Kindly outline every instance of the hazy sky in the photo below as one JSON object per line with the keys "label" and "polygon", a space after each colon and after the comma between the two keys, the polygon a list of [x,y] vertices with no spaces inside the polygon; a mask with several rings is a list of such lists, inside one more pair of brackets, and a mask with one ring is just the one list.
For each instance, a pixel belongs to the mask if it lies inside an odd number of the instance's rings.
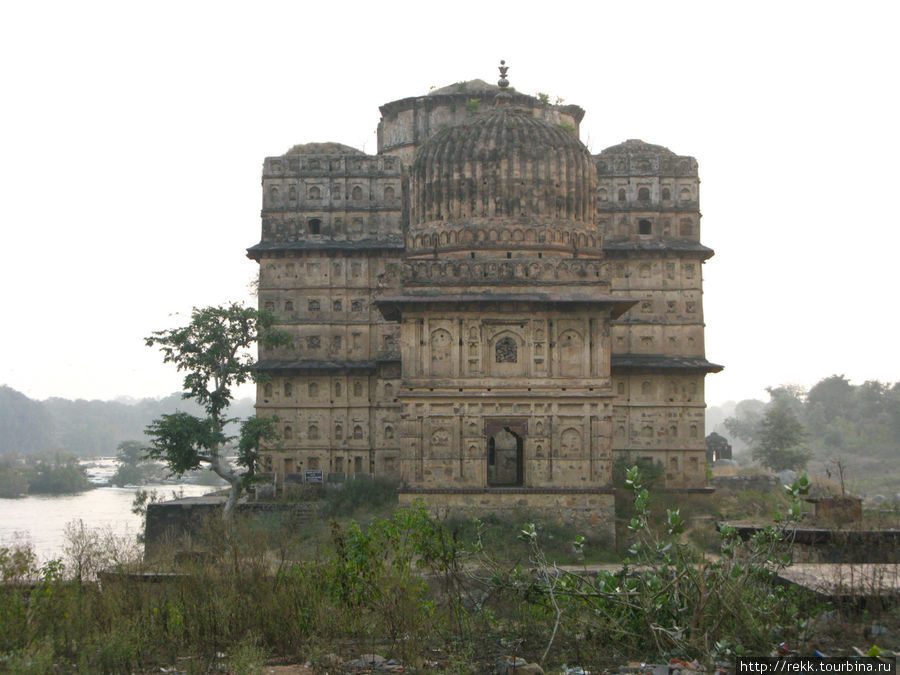
{"label": "hazy sky", "polygon": [[80,2],[6,2],[0,9],[0,198],[2,313],[0,380],[32,397],[162,396],[180,388],[180,378],[141,338],[184,320],[192,307],[250,298],[248,284],[257,269],[244,250],[259,240],[261,161],[306,141],[337,141],[375,153],[379,104],[470,78],[496,81],[498,60],[507,59],[511,85],[526,93],[545,92],[586,109],[581,138],[594,151],[637,137],[700,160],[703,242],[717,251],[705,267],[707,357],[727,369],[706,379],[708,403],[759,396],[768,385],[790,382],[808,386],[831,373],[844,373],[852,380],[900,380],[898,291],[900,224],[892,198],[900,182],[898,4],[891,2],[599,2],[582,3],[392,2]]}

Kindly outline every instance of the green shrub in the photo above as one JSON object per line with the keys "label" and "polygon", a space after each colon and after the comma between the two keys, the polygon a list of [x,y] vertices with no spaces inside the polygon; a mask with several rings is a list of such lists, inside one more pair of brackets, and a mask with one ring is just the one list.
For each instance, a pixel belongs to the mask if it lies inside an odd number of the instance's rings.
{"label": "green shrub", "polygon": [[397,483],[383,478],[353,478],[344,482],[341,487],[334,488],[329,487],[326,493],[326,514],[333,517],[351,515],[363,507],[372,512],[390,505],[397,505]]}

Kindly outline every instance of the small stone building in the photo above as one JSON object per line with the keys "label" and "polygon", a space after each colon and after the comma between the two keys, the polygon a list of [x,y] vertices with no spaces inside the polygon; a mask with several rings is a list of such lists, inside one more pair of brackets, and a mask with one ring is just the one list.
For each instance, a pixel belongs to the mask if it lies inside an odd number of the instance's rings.
{"label": "small stone building", "polygon": [[732,446],[725,437],[715,432],[711,432],[706,438],[706,442],[707,454],[706,458],[708,463],[712,463],[720,460],[732,460]]}
{"label": "small stone building", "polygon": [[574,105],[559,106],[509,89],[503,66],[498,87],[476,80],[382,105],[375,157],[332,142],[299,146],[263,164],[262,238],[247,254],[260,263],[259,302],[293,338],[291,346],[260,351],[259,415],[278,415],[283,438],[264,458],[264,469],[274,474],[384,475],[399,480],[402,501],[421,498],[434,507],[475,512],[524,508],[585,522],[608,534],[613,513],[612,466],[615,457],[646,457],[663,465],[666,484],[676,489],[705,486],[704,376],[722,368],[705,360],[701,265],[713,252],[701,244],[697,161],[639,141],[627,141],[592,157],[577,135],[584,110]]}

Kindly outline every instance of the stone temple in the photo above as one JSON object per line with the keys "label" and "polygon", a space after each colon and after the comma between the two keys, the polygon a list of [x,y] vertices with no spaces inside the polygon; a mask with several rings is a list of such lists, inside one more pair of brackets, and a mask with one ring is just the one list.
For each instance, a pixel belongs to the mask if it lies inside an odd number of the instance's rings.
{"label": "stone temple", "polygon": [[259,263],[259,302],[293,338],[290,347],[259,351],[258,415],[278,417],[282,438],[263,456],[263,467],[278,483],[369,475],[397,479],[402,503],[422,499],[433,509],[473,515],[514,508],[581,523],[600,535],[613,532],[613,461],[644,457],[662,465],[667,488],[694,489],[706,487],[704,377],[722,367],[705,360],[701,266],[714,252],[701,244],[697,160],[639,140],[628,140],[592,156],[578,136],[584,109],[519,93],[508,86],[504,65],[497,87],[476,79],[382,105],[376,156],[336,143],[309,143],[265,160],[263,171],[262,237],[247,253]]}

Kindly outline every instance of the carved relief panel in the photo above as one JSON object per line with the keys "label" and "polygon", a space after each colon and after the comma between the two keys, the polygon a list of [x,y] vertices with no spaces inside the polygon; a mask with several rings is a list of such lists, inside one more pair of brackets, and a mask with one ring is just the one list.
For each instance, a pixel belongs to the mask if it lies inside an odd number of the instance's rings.
{"label": "carved relief panel", "polygon": [[453,373],[453,352],[452,335],[446,328],[436,328],[431,331],[429,339],[430,367],[430,375],[438,377],[450,377]]}

